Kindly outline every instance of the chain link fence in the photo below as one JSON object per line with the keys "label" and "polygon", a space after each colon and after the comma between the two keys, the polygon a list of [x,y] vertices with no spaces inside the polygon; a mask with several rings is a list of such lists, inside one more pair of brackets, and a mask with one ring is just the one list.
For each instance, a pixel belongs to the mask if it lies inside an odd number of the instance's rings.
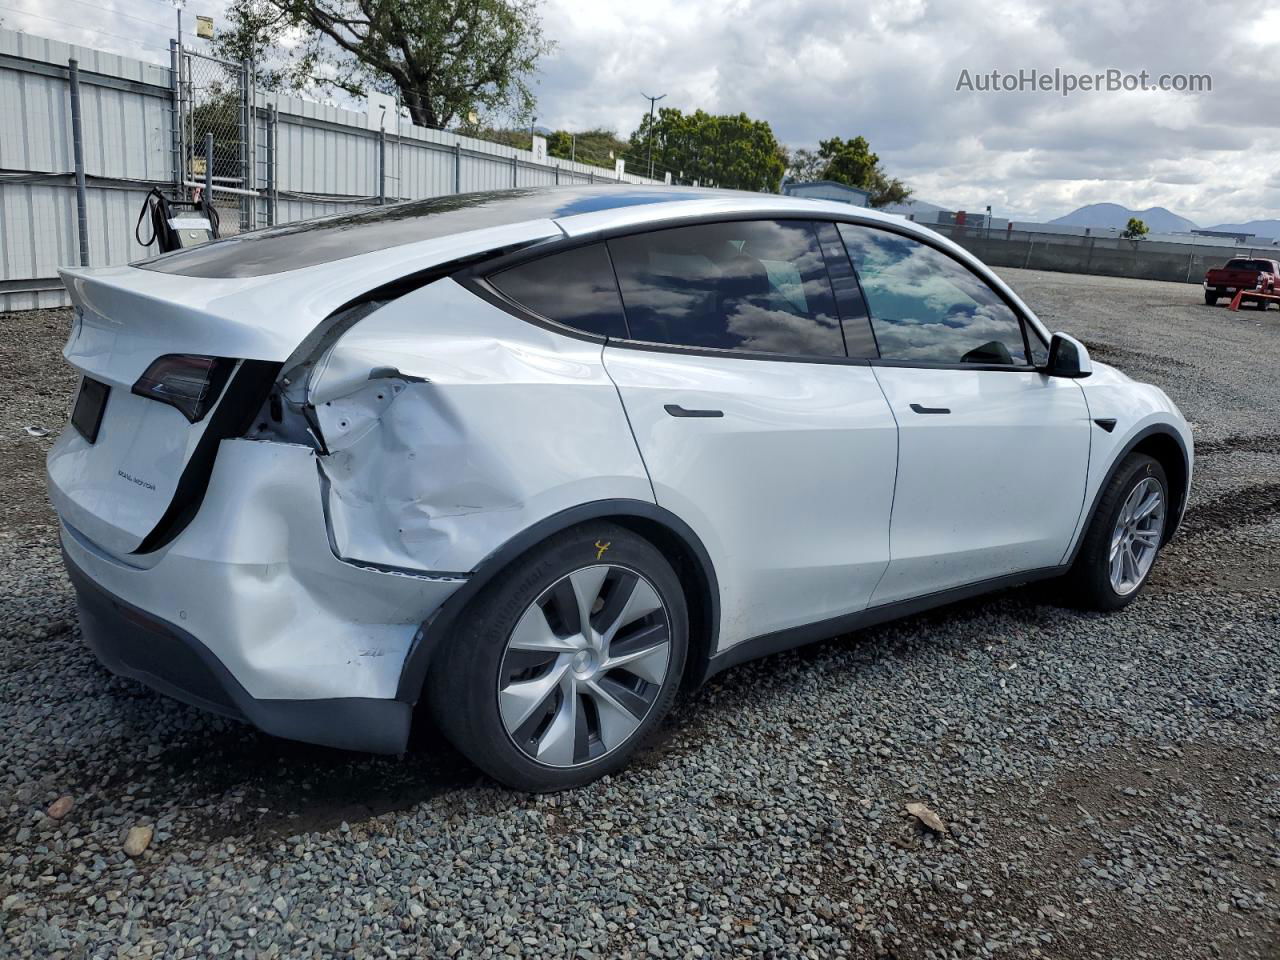
{"label": "chain link fence", "polygon": [[183,190],[203,190],[205,183],[213,184],[212,202],[218,215],[221,235],[228,236],[257,226],[253,198],[237,191],[252,191],[253,181],[250,159],[253,155],[252,137],[250,71],[244,66],[184,49],[182,53],[182,80],[178,102],[181,145]]}

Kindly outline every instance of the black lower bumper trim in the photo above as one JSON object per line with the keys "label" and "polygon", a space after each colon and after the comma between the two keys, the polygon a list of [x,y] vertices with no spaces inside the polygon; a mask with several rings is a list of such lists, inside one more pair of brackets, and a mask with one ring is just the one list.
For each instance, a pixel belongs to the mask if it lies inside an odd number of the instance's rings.
{"label": "black lower bumper trim", "polygon": [[78,568],[63,549],[63,559],[77,597],[83,636],[93,653],[110,671],[139,681],[164,694],[199,708],[248,722],[267,733],[284,738],[345,749],[391,754],[404,752],[408,743],[412,705],[398,700],[367,698],[337,698],[304,700],[254,699],[209,649],[189,633],[138,608],[109,593]]}

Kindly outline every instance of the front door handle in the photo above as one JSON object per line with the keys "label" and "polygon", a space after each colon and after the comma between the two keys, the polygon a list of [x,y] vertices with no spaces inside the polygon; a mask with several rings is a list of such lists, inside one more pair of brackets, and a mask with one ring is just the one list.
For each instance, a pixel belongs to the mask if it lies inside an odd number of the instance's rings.
{"label": "front door handle", "polygon": [[950,408],[938,407],[926,407],[916,403],[910,403],[910,409],[917,414],[951,414]]}
{"label": "front door handle", "polygon": [[664,408],[669,415],[680,418],[719,418],[724,416],[723,411],[715,409],[687,409],[677,404],[667,404]]}

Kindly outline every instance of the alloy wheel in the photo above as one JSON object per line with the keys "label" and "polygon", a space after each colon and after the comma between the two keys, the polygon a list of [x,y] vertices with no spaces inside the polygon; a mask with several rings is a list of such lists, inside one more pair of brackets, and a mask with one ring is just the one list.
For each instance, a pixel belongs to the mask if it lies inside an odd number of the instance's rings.
{"label": "alloy wheel", "polygon": [[664,602],[649,581],[626,566],[599,563],[573,571],[552,584],[525,610],[508,638],[499,671],[497,697],[503,725],[515,745],[532,760],[553,767],[572,767],[595,761],[625,744],[641,725],[657,699],[669,671],[671,648],[670,620]]}
{"label": "alloy wheel", "polygon": [[1135,486],[1123,503],[1111,539],[1109,558],[1109,575],[1112,588],[1119,596],[1129,595],[1140,586],[1152,567],[1162,538],[1165,520],[1165,501],[1163,489],[1155,478],[1147,477]]}

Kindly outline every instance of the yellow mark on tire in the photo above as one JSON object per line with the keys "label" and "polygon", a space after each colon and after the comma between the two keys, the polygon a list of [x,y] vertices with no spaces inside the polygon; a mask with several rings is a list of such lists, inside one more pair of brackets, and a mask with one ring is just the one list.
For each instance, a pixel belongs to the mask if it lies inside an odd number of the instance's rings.
{"label": "yellow mark on tire", "polygon": [[597,540],[594,545],[597,550],[596,558],[597,560],[601,559],[604,553],[608,550],[611,545],[611,541],[602,542]]}

